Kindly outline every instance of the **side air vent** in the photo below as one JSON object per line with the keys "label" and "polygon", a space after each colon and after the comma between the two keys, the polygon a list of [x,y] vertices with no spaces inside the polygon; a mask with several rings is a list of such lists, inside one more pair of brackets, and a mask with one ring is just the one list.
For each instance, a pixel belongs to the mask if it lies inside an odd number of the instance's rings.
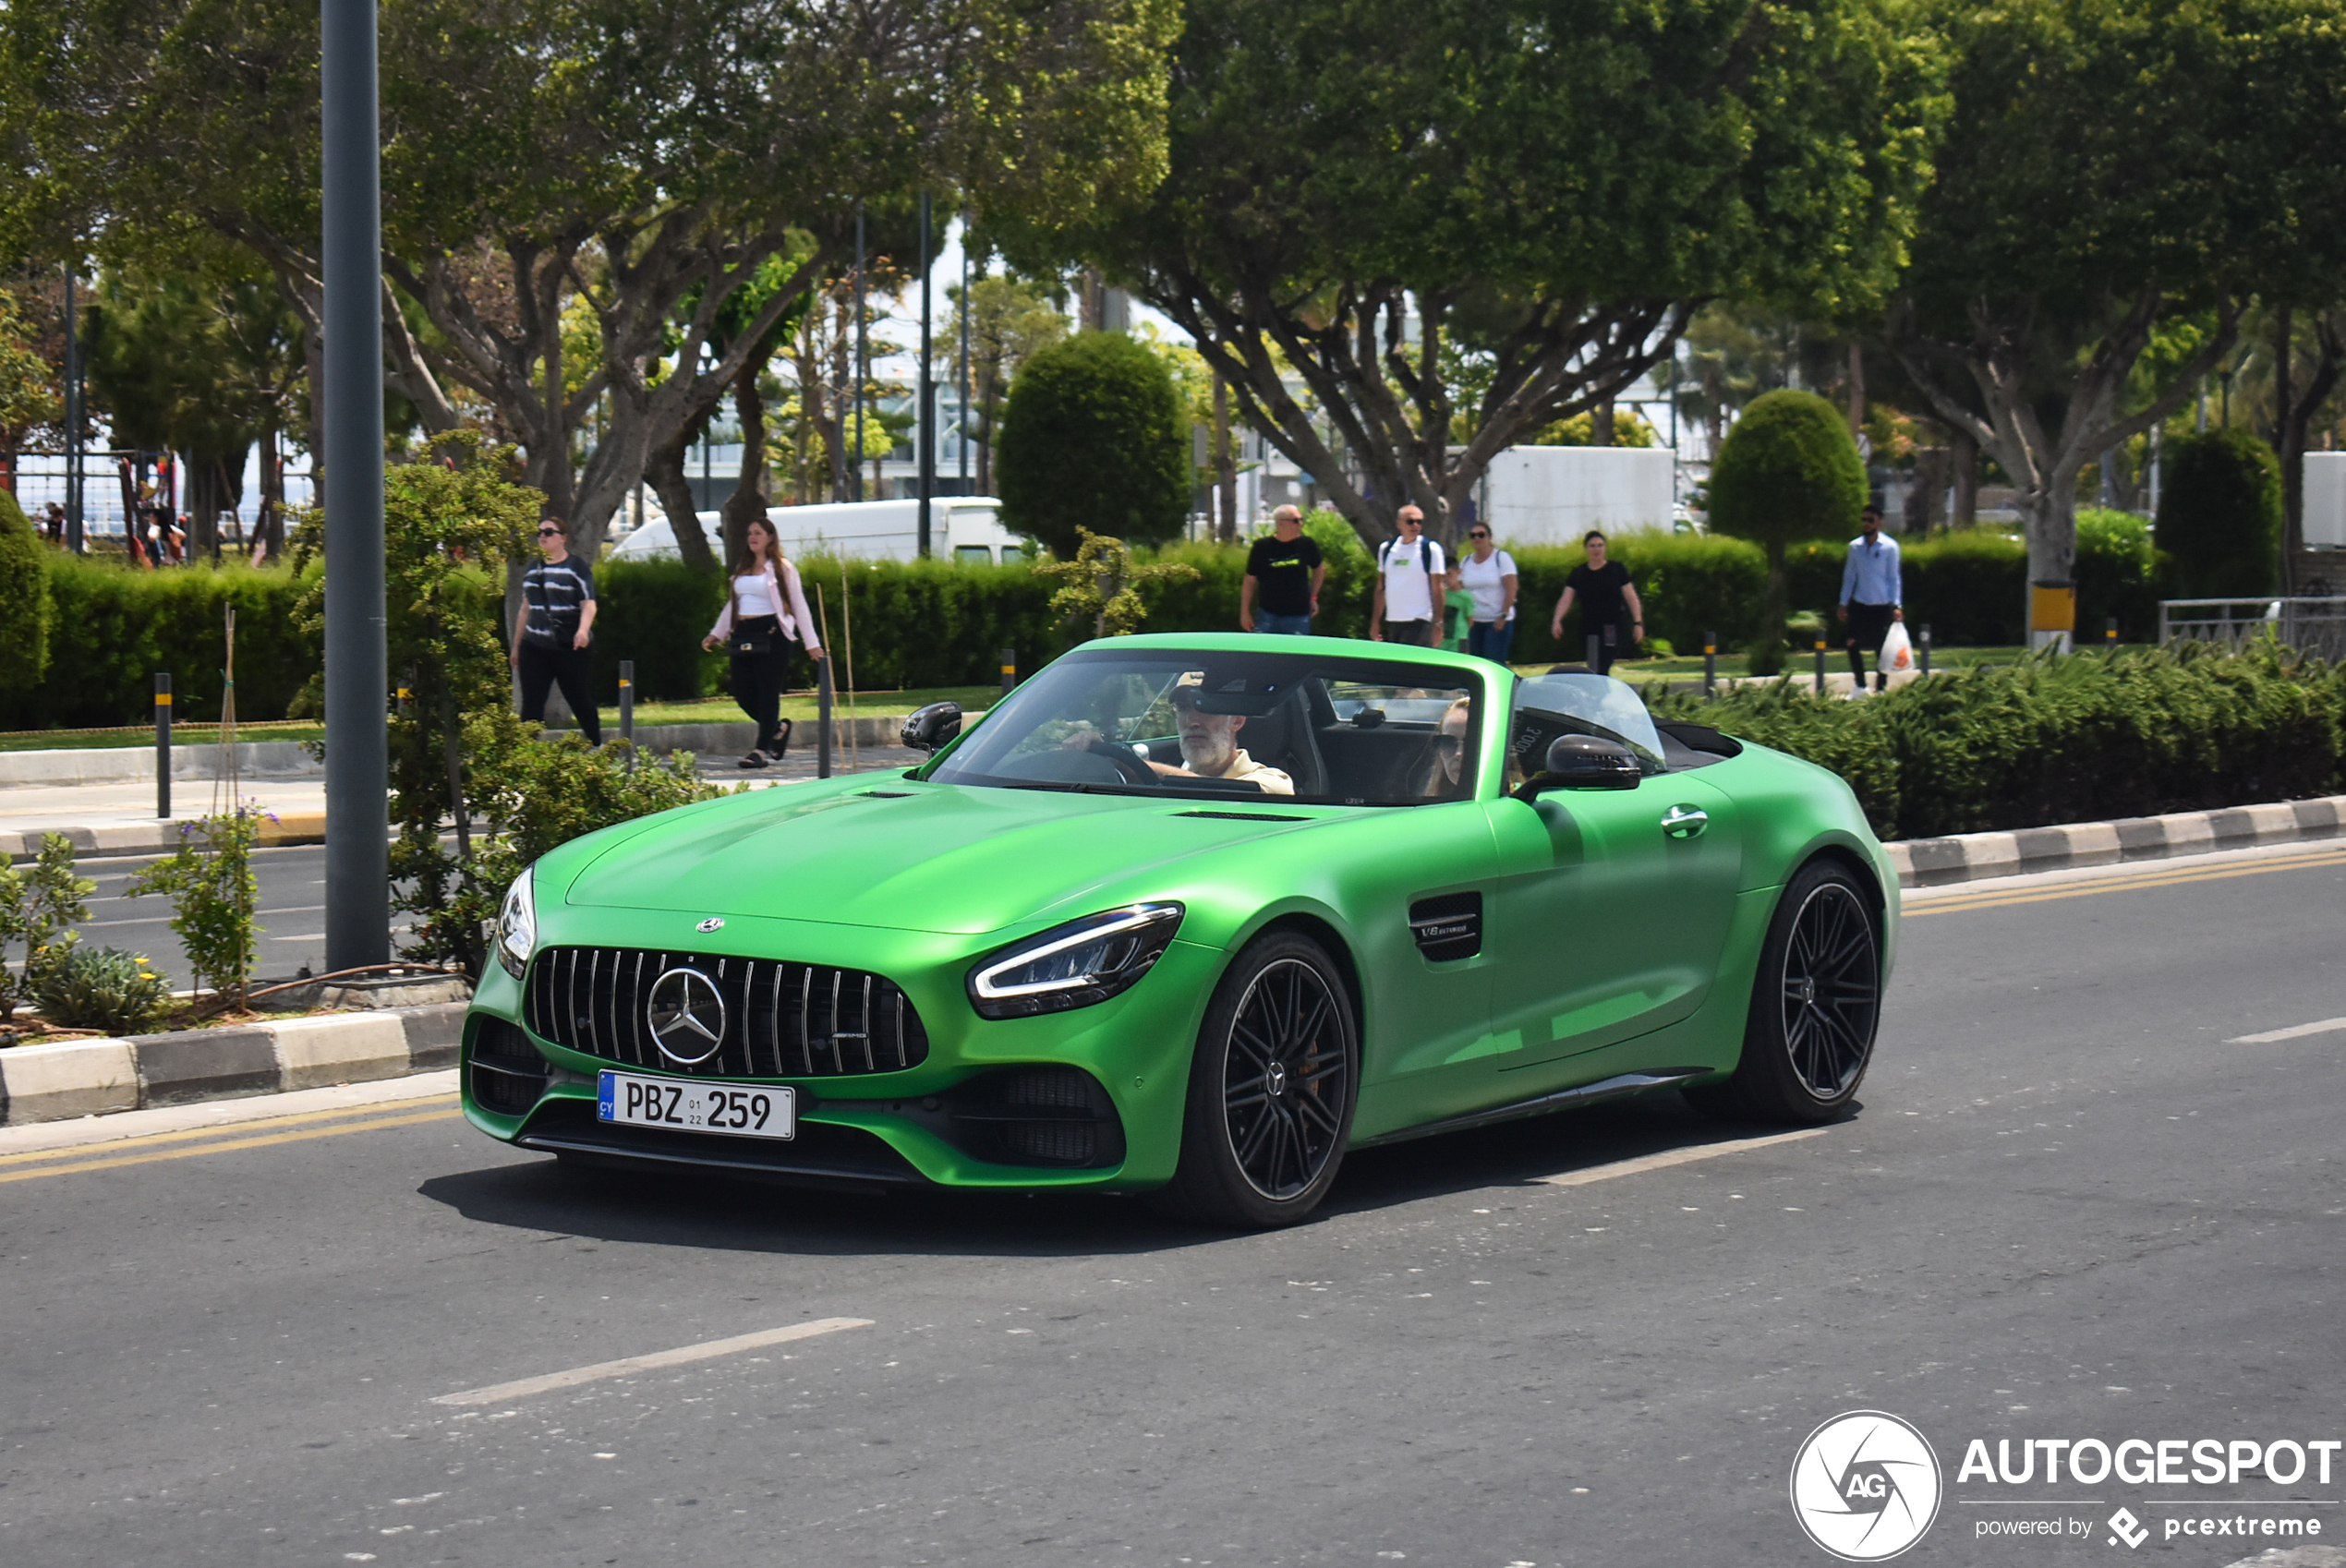
{"label": "side air vent", "polygon": [[1413,938],[1425,957],[1435,961],[1448,961],[1471,958],[1480,952],[1482,932],[1482,897],[1479,891],[1438,896],[1418,900],[1410,906],[1409,920]]}
{"label": "side air vent", "polygon": [[1105,1089],[1088,1073],[1067,1065],[998,1068],[962,1086],[947,1098],[955,1141],[980,1158],[1007,1164],[1094,1168],[1116,1164],[1124,1158],[1125,1147],[1120,1120]]}

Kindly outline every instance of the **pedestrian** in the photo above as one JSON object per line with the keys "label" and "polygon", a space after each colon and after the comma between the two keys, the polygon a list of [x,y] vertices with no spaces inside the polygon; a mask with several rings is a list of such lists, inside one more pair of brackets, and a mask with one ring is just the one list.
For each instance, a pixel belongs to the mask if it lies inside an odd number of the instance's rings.
{"label": "pedestrian", "polygon": [[564,519],[542,517],[536,534],[545,559],[524,574],[525,612],[514,638],[510,662],[519,674],[523,719],[543,722],[550,687],[558,684],[590,746],[602,744],[599,716],[591,692],[591,630],[598,609],[591,567],[569,550]]}
{"label": "pedestrian", "polygon": [[1507,551],[1494,548],[1489,526],[1479,522],[1469,525],[1469,554],[1460,560],[1451,575],[1453,585],[1469,592],[1472,598],[1466,652],[1505,665],[1508,659],[1519,584],[1518,567]]}
{"label": "pedestrian", "polygon": [[[1857,693],[1866,685],[1865,652],[1869,649],[1879,651],[1893,623],[1903,621],[1901,557],[1898,543],[1881,533],[1882,512],[1869,503],[1861,513],[1861,536],[1850,541],[1840,594],[1838,615],[1846,627],[1845,645]],[[1885,689],[1887,675],[1876,659],[1875,690]]]}
{"label": "pedestrian", "polygon": [[1580,605],[1582,646],[1591,635],[1597,638],[1595,673],[1607,673],[1617,657],[1643,638],[1642,605],[1626,567],[1607,560],[1608,541],[1601,530],[1591,529],[1584,537],[1585,564],[1576,567],[1568,575],[1552,619],[1552,635],[1562,641],[1565,617],[1577,602]]}
{"label": "pedestrian", "polygon": [[44,530],[47,540],[52,546],[62,546],[67,519],[66,510],[61,503],[54,501],[47,503]]}
{"label": "pedestrian", "polygon": [[1446,585],[1447,564],[1442,546],[1423,536],[1422,511],[1414,505],[1405,505],[1397,515],[1400,537],[1379,546],[1370,627],[1370,638],[1405,645],[1432,646],[1436,640],[1438,584]]}
{"label": "pedestrian", "polygon": [[756,744],[739,763],[743,768],[761,768],[783,757],[794,726],[779,714],[780,695],[790,685],[792,649],[803,645],[813,661],[825,658],[795,567],[779,549],[776,532],[768,521],[758,517],[748,524],[744,550],[732,573],[726,602],[702,645],[707,650],[727,643],[732,657],[731,685],[736,703],[756,726]]}
{"label": "pedestrian", "polygon": [[[1271,634],[1310,635],[1326,568],[1319,545],[1303,532],[1301,514],[1297,507],[1285,504],[1273,513],[1273,536],[1253,540],[1241,585],[1240,620],[1242,630]],[[1262,609],[1254,609],[1259,585]]]}

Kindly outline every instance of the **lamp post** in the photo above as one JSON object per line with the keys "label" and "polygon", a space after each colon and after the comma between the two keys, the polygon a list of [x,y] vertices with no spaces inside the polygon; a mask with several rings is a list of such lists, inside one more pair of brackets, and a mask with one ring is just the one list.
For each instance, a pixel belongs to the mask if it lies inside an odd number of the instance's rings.
{"label": "lamp post", "polygon": [[325,716],[326,727],[326,962],[329,972],[380,963],[389,957],[389,885],[385,805],[387,772],[385,592],[377,18],[374,0],[321,0],[321,135],[324,314]]}
{"label": "lamp post", "polygon": [[856,206],[854,252],[855,379],[854,387],[854,437],[851,460],[854,476],[853,494],[856,501],[865,501],[864,474],[862,466],[865,438],[865,397],[869,377],[865,301],[865,230],[864,203],[859,199]]}
{"label": "lamp post", "polygon": [[921,277],[920,353],[917,380],[917,554],[925,560],[932,554],[932,498],[935,490],[936,452],[932,365],[931,198],[925,187],[920,193],[918,211],[920,232],[918,250]]}

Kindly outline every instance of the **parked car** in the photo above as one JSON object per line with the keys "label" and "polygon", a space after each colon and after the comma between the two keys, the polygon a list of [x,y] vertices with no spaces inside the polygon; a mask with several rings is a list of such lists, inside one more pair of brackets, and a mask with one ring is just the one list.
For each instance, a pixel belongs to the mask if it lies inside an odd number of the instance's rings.
{"label": "parked car", "polygon": [[1820,767],[1688,724],[1657,724],[1626,684],[1586,672],[1528,678],[1468,656],[1336,639],[1140,635],[1085,644],[1038,672],[964,731],[951,704],[913,715],[906,740],[934,754],[914,769],[814,781],[689,806],[579,838],[548,854],[513,886],[464,1034],[464,1108],[485,1133],[573,1161],[744,1173],[820,1183],[1153,1191],[1172,1207],[1225,1224],[1293,1223],[1324,1200],[1348,1150],[1667,1088],[1738,1117],[1815,1123],[1845,1112],[1870,1061],[1899,912],[1897,877],[1844,783]]}

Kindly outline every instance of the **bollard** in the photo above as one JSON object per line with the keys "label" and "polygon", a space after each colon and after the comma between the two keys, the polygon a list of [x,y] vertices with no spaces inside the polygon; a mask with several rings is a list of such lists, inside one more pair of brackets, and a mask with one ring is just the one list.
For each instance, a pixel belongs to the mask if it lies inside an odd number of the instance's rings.
{"label": "bollard", "polygon": [[1706,700],[1715,698],[1717,681],[1717,645],[1715,630],[1706,630],[1704,636],[1704,661],[1703,690]]}
{"label": "bollard", "polygon": [[1826,690],[1827,673],[1828,642],[1820,629],[1814,645],[1815,664],[1814,689],[1817,695],[1821,696]]}
{"label": "bollard", "polygon": [[1917,668],[1919,675],[1928,676],[1930,671],[1931,629],[1928,622],[1921,627],[1917,648]]}
{"label": "bollard", "polygon": [[817,706],[817,778],[831,778],[833,740],[832,722],[833,693],[830,660],[826,657],[816,661]]}
{"label": "bollard", "polygon": [[2117,617],[2109,617],[2106,624],[2105,645],[2113,650],[2117,645],[2119,634],[2119,622]]}
{"label": "bollard", "polygon": [[1598,672],[1601,669],[1601,657],[1602,644],[1599,634],[1591,631],[1587,636],[1585,653],[1586,668],[1591,672]]}
{"label": "bollard", "polygon": [[156,734],[157,817],[167,820],[171,815],[172,678],[168,672],[155,672],[153,679],[154,718]]}
{"label": "bollard", "polygon": [[626,769],[631,775],[635,770],[635,761],[633,741],[634,715],[633,660],[621,660],[619,664],[619,720],[621,739],[628,744]]}
{"label": "bollard", "polygon": [[1003,648],[998,651],[1000,687],[1001,694],[1006,697],[1011,693],[1017,683],[1017,661],[1016,649]]}

